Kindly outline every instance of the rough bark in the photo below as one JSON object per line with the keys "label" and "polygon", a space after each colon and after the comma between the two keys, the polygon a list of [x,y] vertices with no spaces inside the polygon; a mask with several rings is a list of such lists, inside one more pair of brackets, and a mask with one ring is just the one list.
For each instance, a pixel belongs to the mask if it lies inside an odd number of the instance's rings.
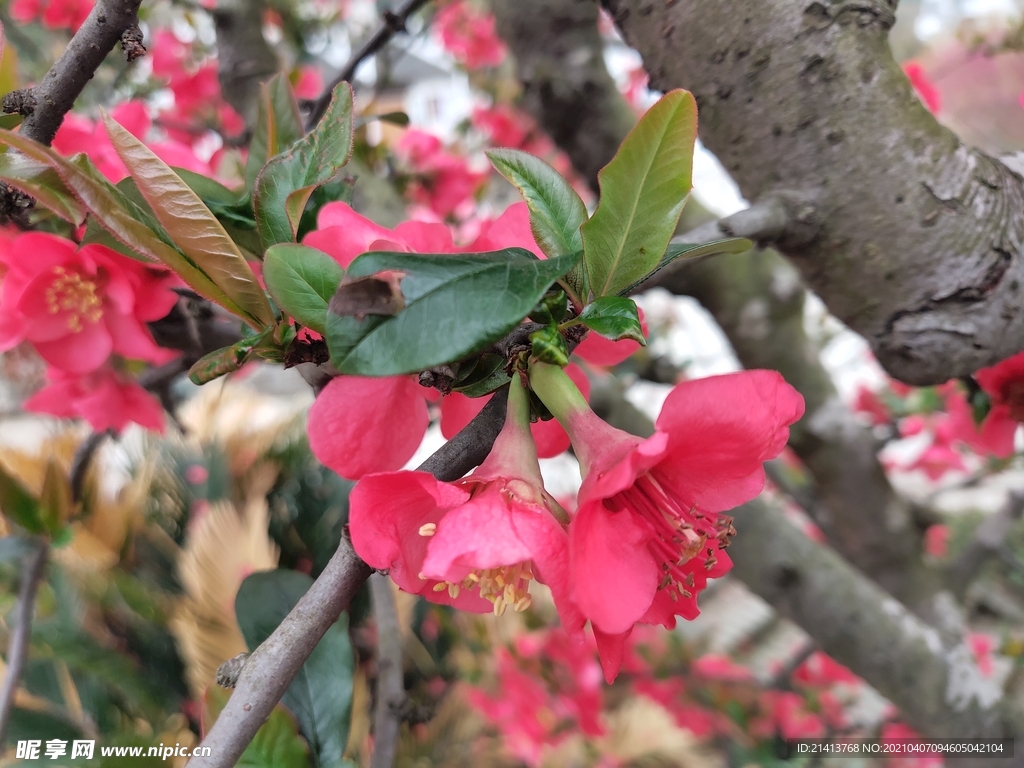
{"label": "rough bark", "polygon": [[1021,310],[1024,244],[1024,180],[1006,165],[964,145],[925,110],[888,48],[887,33],[894,19],[895,0],[771,0],[738,4],[731,0],[606,0],[605,4],[629,43],[641,53],[655,89],[689,88],[700,106],[700,136],[734,177],[747,199],[758,200],[780,192],[798,192],[811,202],[802,210],[799,234],[785,233],[775,241],[835,315],[869,340],[881,364],[898,379],[915,384],[930,384],[969,374],[1024,348],[1024,314]]}
{"label": "rough bark", "polygon": [[[804,331],[803,316],[806,293],[795,270],[774,250],[761,250],[715,258],[659,273],[658,284],[674,293],[694,296],[714,316],[745,368],[775,368],[806,397],[807,414],[792,430],[790,444],[815,477],[818,503],[808,510],[834,546],[855,565],[897,597],[928,614],[928,604],[937,587],[937,576],[922,565],[920,534],[914,527],[908,504],[894,493],[877,459],[874,438],[841,403],[833,383],[820,362],[817,347]],[[597,5],[576,0],[501,0],[493,3],[499,33],[511,48],[524,88],[523,106],[552,137],[597,192],[597,171],[606,164],[637,119],[608,74],[601,52],[604,45],[597,27]],[[711,215],[692,200],[686,208],[682,230],[710,220]],[[586,114],[587,107],[600,106],[600,113]]]}
{"label": "rough bark", "polygon": [[50,145],[66,114],[107,55],[121,39],[126,31],[138,28],[137,13],[142,0],[100,0],[93,8],[62,54],[38,84],[31,89],[35,102],[32,110],[20,127],[20,133],[40,143]]}

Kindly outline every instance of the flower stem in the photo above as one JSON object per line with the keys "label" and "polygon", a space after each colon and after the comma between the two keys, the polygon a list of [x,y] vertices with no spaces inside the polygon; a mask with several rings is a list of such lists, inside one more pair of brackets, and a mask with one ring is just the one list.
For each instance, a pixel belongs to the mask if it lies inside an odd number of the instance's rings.
{"label": "flower stem", "polygon": [[589,406],[584,396],[561,367],[541,362],[533,359],[530,364],[529,375],[531,387],[551,413],[564,427],[572,414],[582,411],[589,411]]}

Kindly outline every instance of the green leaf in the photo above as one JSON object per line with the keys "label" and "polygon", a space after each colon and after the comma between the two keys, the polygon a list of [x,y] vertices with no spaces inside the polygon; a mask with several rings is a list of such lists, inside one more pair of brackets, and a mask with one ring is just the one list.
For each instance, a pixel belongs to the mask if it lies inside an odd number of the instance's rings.
{"label": "green leaf", "polygon": [[682,90],[674,90],[662,97],[629,133],[614,158],[599,174],[600,200],[593,217],[582,226],[586,268],[593,293],[597,297],[614,294],[651,272],[658,264],[670,241],[691,186],[692,157],[697,130],[697,109],[692,94]]}
{"label": "green leaf", "polygon": [[578,318],[584,325],[601,335],[612,340],[632,339],[646,346],[646,342],[635,302],[630,299],[616,296],[608,296],[597,299],[586,307]]}
{"label": "green leaf", "polygon": [[46,526],[41,516],[38,502],[20,482],[12,476],[0,464],[0,513],[32,533],[40,534],[46,532]]}
{"label": "green leaf", "polygon": [[336,87],[328,110],[314,129],[290,149],[272,158],[257,177],[254,201],[257,225],[264,246],[268,248],[275,243],[294,241],[305,205],[316,187],[328,181],[347,163],[352,151],[352,91],[348,83],[342,82]]}
{"label": "green leaf", "polygon": [[298,106],[290,83],[285,76],[278,74],[265,84],[261,84],[261,90],[258,111],[257,122],[250,145],[246,168],[246,189],[254,193],[257,176],[271,158],[289,148],[302,137],[304,132]]}
{"label": "green leaf", "polygon": [[279,704],[272,712],[266,723],[263,724],[236,764],[236,768],[303,768],[310,765],[308,747],[298,735],[295,719]]}
{"label": "green leaf", "polygon": [[249,318],[243,317],[256,327],[275,324],[276,319],[265,294],[248,263],[222,226],[196,193],[168,166],[147,147],[108,115],[103,115],[103,121],[113,146],[160,223],[181,251],[219,287]]}
{"label": "green leaf", "polygon": [[[542,160],[522,151],[513,149],[493,149],[486,153],[494,167],[520,191],[530,211],[531,229],[538,245],[549,258],[574,253],[584,249],[580,228],[587,220],[587,212],[583,201],[567,181],[553,168]],[[586,303],[589,295],[584,265],[581,263],[566,276],[566,283],[577,298]]]}
{"label": "green leaf", "polygon": [[333,258],[319,250],[302,245],[281,243],[273,246],[265,253],[263,275],[270,293],[281,309],[297,321],[321,334],[325,334],[325,329],[328,303],[338,287],[344,275],[344,270]]}
{"label": "green leaf", "polygon": [[189,369],[189,379],[199,386],[229,373],[236,371],[250,359],[256,350],[272,336],[275,327],[268,327],[258,334],[244,338],[229,347],[218,349],[203,356]]}
{"label": "green leaf", "polygon": [[652,272],[642,276],[632,283],[618,291],[618,295],[623,296],[630,294],[640,285],[652,276],[675,261],[682,258],[693,259],[716,255],[744,253],[754,247],[754,242],[744,238],[727,238],[700,244],[670,244],[664,256]]}
{"label": "green leaf", "polygon": [[[578,263],[580,253],[542,261],[523,249],[511,248],[492,253],[427,255],[403,253],[375,252],[360,255],[350,266],[341,287],[329,305],[326,337],[334,366],[342,373],[377,376],[411,373],[454,361],[482,350],[508,333],[525,318],[554,282]],[[361,319],[344,310],[340,297],[355,279],[391,270],[403,275],[400,284],[404,307],[388,316],[369,314]]]}
{"label": "green leaf", "polygon": [[540,329],[530,334],[530,339],[532,347],[532,355],[543,362],[564,367],[569,363],[569,353],[565,339],[559,331],[558,326],[551,325]]}
{"label": "green leaf", "polygon": [[0,178],[10,186],[34,198],[40,205],[71,224],[78,226],[85,220],[85,213],[72,192],[68,190],[55,171],[46,165],[19,153],[5,152],[0,155]]}
{"label": "green leaf", "polygon": [[[348,616],[344,613],[340,620],[331,626],[289,687],[281,701],[296,716],[302,733],[310,744],[317,766],[324,768],[340,764],[347,742],[351,715],[354,657],[348,634]],[[313,583],[313,578],[295,571],[279,569],[250,575],[243,582],[236,597],[235,606],[238,622],[250,650],[255,650],[277,627]]]}
{"label": "green leaf", "polygon": [[480,397],[490,393],[510,382],[510,377],[505,371],[506,360],[503,356],[495,354],[485,354],[476,359],[473,366],[469,370],[464,372],[460,371],[459,379],[453,387],[453,391],[457,391],[471,398]]}

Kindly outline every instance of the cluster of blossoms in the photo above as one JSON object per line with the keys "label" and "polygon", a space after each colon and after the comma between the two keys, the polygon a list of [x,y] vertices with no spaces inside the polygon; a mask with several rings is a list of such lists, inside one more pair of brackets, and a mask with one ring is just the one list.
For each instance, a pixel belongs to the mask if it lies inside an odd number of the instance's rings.
{"label": "cluster of blossoms", "polygon": [[[341,375],[330,382],[309,412],[310,446],[321,461],[344,476],[359,480],[350,497],[350,530],[355,551],[373,568],[386,569],[403,590],[471,611],[525,610],[531,603],[530,584],[537,580],[550,588],[565,630],[578,636],[589,619],[607,679],[616,677],[631,630],[639,622],[674,627],[677,615],[690,620],[698,614],[697,596],[709,579],[723,575],[732,564],[724,550],[733,529],[724,512],[755,497],[765,484],[763,462],[778,455],[788,440],[788,427],[803,414],[803,398],[774,371],[752,371],[681,383],[669,394],[652,437],[643,440],[611,427],[594,414],[572,376],[560,367],[533,361],[527,373],[514,376],[509,388],[506,423],[486,461],[471,475],[450,484],[423,472],[397,471],[418,447],[428,422],[425,392],[411,377],[375,379]],[[541,255],[530,233],[526,208],[520,203],[486,226],[473,244],[455,247],[449,228],[439,224],[408,222],[388,231],[361,217],[341,202],[322,209],[318,229],[303,240],[346,265],[359,253],[376,249],[437,253],[524,246]],[[547,456],[565,449],[563,430],[580,461],[583,481],[572,516],[544,490],[538,459],[540,447]],[[529,388],[541,399],[559,426],[531,425]],[[468,403],[450,395],[441,400],[442,421],[456,417],[445,401],[457,405],[459,425],[467,420]],[[614,360],[612,342],[597,342],[596,352],[604,361]]]}
{"label": "cluster of blossoms", "polygon": [[1014,455],[1017,429],[1024,420],[1024,352],[975,373],[972,378],[976,389],[972,394],[962,382],[952,381],[931,389],[917,390],[897,382],[889,382],[887,389],[880,394],[861,387],[853,406],[856,411],[866,414],[875,426],[895,424],[899,435],[904,438],[925,435],[930,439],[927,445],[911,462],[886,461],[888,469],[906,471],[921,470],[933,481],[943,478],[947,473],[968,471],[965,457],[971,453],[987,459],[1004,460]]}
{"label": "cluster of blossoms", "polygon": [[29,342],[47,363],[48,384],[25,403],[26,409],[68,418],[81,416],[97,430],[122,429],[131,420],[152,429],[163,429],[163,411],[159,402],[139,386],[124,364],[128,359],[160,364],[170,361],[177,353],[158,347],[145,324],[164,317],[178,300],[171,288],[177,279],[168,271],[155,269],[95,243],[78,248],[75,243],[51,234],[29,232],[0,240],[0,350],[8,350],[23,342]]}
{"label": "cluster of blossoms", "polygon": [[16,21],[23,23],[30,23],[38,20],[48,29],[68,29],[74,33],[84,22],[94,4],[94,0],[13,0],[10,7],[11,17]]}
{"label": "cluster of blossoms", "polygon": [[[741,741],[754,754],[772,751],[774,739],[826,738],[836,734],[871,736],[847,715],[848,708],[861,695],[866,684],[851,671],[820,651],[812,652],[781,680],[782,669],[772,669],[772,682],[760,681],[750,669],[721,654],[704,654],[681,666],[679,660],[687,652],[648,627],[638,627],[624,645],[622,690],[651,701],[666,711],[680,728],[702,740],[718,738]],[[589,637],[579,642],[562,628],[522,632],[506,648],[497,649],[493,684],[500,695],[492,695],[490,686],[466,686],[469,703],[501,734],[508,751],[528,766],[542,766],[569,734],[581,734],[587,740],[598,740],[594,745],[609,766],[618,764],[599,740],[609,735],[613,704],[601,686],[596,644]],[[879,736],[884,741],[919,738],[913,730],[898,720],[896,711],[887,707]],[[942,763],[931,756],[887,761],[888,768],[931,768]],[[984,672],[985,635],[971,642]]]}
{"label": "cluster of blossoms", "polygon": [[487,172],[472,170],[466,158],[445,149],[440,139],[432,134],[416,129],[407,129],[395,147],[395,154],[408,175],[406,191],[411,201],[440,219],[451,217],[465,219],[472,215],[475,205],[475,197],[487,178]]}
{"label": "cluster of blossoms", "polygon": [[498,66],[507,56],[507,49],[495,32],[495,22],[493,17],[478,10],[465,0],[454,0],[445,4],[438,12],[434,20],[433,27],[443,46],[455,57],[458,62],[470,70]]}

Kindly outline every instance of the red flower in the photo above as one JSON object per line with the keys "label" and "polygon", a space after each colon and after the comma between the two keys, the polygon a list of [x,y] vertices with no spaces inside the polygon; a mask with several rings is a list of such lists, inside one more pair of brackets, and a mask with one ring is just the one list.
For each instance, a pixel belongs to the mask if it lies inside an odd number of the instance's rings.
{"label": "red flower", "polygon": [[938,89],[928,76],[921,64],[917,62],[908,62],[903,65],[904,71],[921,100],[931,113],[937,113],[941,110],[942,98]]}
{"label": "red flower", "polygon": [[32,22],[40,17],[44,26],[49,29],[69,28],[73,33],[84,23],[94,4],[94,0],[14,0],[11,6],[11,15],[14,20],[26,23]]}
{"label": "red flower", "polygon": [[84,418],[97,433],[109,429],[120,432],[130,423],[136,423],[148,429],[163,432],[164,418],[162,406],[156,398],[145,390],[130,376],[116,372],[109,366],[83,376],[70,374],[55,368],[48,369],[49,384],[26,401],[24,406],[28,411],[51,414],[63,418]]}
{"label": "red flower", "polygon": [[394,148],[397,156],[406,163],[417,177],[408,187],[408,191],[414,201],[428,207],[441,217],[449,217],[466,204],[471,202],[476,192],[486,180],[487,174],[471,171],[467,160],[444,150],[439,139],[431,134],[415,129],[408,129]]}
{"label": "red flower", "polygon": [[177,353],[157,347],[145,323],[165,317],[178,298],[168,287],[177,279],[169,272],[153,269],[99,245],[88,245],[76,250],[75,243],[50,234],[24,233],[0,250],[0,262],[8,266],[0,291],[0,350],[6,350],[27,339],[48,363],[70,373],[87,373],[99,369],[113,352],[124,357],[162,363],[174,358]]}
{"label": "red flower", "polygon": [[568,597],[568,557],[567,516],[544,490],[530,431],[528,395],[517,380],[512,380],[506,422],[487,459],[474,473],[456,483],[445,483],[424,472],[397,472],[366,475],[357,483],[350,496],[350,529],[354,549],[371,567],[387,570],[402,590],[471,611],[503,613],[509,605],[519,612],[530,606],[529,583],[535,578],[550,587],[566,627],[577,632],[584,622]]}
{"label": "red flower", "polygon": [[882,401],[878,394],[862,384],[858,387],[857,395],[852,407],[854,411],[868,416],[873,425],[883,425],[888,424],[892,417],[888,408]]}
{"label": "red flower", "polygon": [[617,675],[625,639],[638,621],[674,627],[676,614],[691,619],[699,613],[695,597],[711,577],[723,575],[732,564],[723,550],[732,531],[731,519],[720,513],[755,497],[765,485],[763,462],[778,455],[788,441],[788,427],[803,415],[803,398],[774,371],[750,371],[683,382],[675,387],[663,406],[654,435],[645,440],[610,427],[592,412],[577,389],[560,368],[536,362],[530,366],[532,388],[568,431],[583,474],[577,513],[570,527],[573,599],[595,629],[607,680]]}
{"label": "red flower", "polygon": [[944,558],[948,552],[948,546],[950,535],[950,529],[948,525],[942,524],[935,524],[928,527],[924,535],[924,551],[929,555],[936,558]]}
{"label": "red flower", "polygon": [[507,50],[495,31],[495,24],[493,16],[481,14],[463,0],[456,0],[448,4],[437,13],[434,22],[434,28],[438,33],[444,46],[462,65],[471,70],[486,66],[497,66],[507,57]]}

